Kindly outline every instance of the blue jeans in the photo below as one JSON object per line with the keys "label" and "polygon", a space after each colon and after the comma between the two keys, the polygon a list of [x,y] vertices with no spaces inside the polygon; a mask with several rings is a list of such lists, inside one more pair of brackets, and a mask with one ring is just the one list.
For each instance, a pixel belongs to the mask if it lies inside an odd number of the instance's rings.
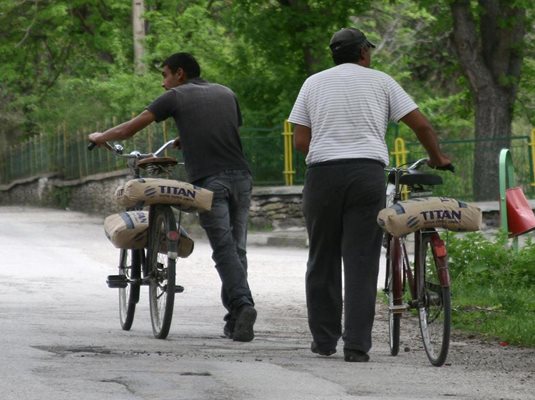
{"label": "blue jeans", "polygon": [[[249,172],[245,170],[226,170],[215,175],[206,177],[194,182],[195,185],[211,190],[214,194],[211,211],[199,214],[201,225],[206,232],[213,252],[212,257],[222,282],[221,296],[223,305],[231,315],[242,305],[254,305],[247,279],[247,261],[246,250],[248,215],[250,205],[252,188],[252,178]],[[226,318],[231,318],[228,314]]]}

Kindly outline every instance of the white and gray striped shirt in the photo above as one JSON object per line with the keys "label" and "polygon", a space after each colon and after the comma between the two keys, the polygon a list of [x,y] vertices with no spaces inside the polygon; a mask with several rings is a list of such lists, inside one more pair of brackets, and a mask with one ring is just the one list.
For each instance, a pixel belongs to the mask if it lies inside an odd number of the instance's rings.
{"label": "white and gray striped shirt", "polygon": [[386,73],[351,63],[345,63],[310,76],[303,84],[289,117],[290,122],[311,128],[311,141],[306,161],[307,165],[325,161],[340,159],[365,158],[378,160],[388,166],[389,157],[385,139],[386,130],[390,121],[398,122],[401,118],[418,107],[410,97],[396,81]]}

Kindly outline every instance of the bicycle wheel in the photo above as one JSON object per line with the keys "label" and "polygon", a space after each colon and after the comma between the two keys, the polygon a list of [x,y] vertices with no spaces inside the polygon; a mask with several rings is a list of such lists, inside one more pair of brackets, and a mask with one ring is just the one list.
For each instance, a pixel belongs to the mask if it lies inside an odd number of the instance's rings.
{"label": "bicycle wheel", "polygon": [[396,356],[399,352],[400,338],[400,324],[402,308],[403,291],[402,276],[403,269],[404,249],[400,239],[395,237],[391,237],[389,243],[389,253],[387,269],[387,286],[386,288],[388,296],[389,314],[389,340],[390,352],[392,356]]}
{"label": "bicycle wheel", "polygon": [[419,284],[418,295],[420,329],[426,353],[432,365],[437,366],[443,365],[448,354],[450,335],[451,313],[451,299],[449,281],[447,274],[447,258],[444,245],[437,233],[422,235],[419,253],[418,280]]}
{"label": "bicycle wheel", "polygon": [[134,319],[136,305],[139,299],[140,285],[141,255],[142,250],[132,250],[122,249],[120,253],[119,270],[119,275],[125,276],[128,283],[126,287],[118,289],[119,297],[119,311],[120,323],[123,330],[130,330]]}
{"label": "bicycle wheel", "polygon": [[175,292],[175,258],[168,256],[168,250],[170,247],[170,240],[167,234],[171,231],[176,232],[177,227],[172,209],[168,206],[162,205],[153,205],[150,210],[149,219],[149,240],[147,260],[149,275],[149,291],[150,311],[153,333],[156,338],[165,339],[169,332],[173,312]]}

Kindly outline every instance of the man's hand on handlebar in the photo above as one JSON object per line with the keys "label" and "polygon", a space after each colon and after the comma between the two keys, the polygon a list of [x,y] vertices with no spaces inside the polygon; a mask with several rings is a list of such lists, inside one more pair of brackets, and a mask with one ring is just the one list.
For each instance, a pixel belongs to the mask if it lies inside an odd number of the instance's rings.
{"label": "man's hand on handlebar", "polygon": [[114,147],[104,139],[103,138],[103,133],[99,132],[95,132],[88,135],[88,137],[89,143],[87,147],[90,151],[94,149],[96,147],[104,147],[112,151],[118,152]]}
{"label": "man's hand on handlebar", "polygon": [[173,144],[173,148],[176,148],[180,150],[182,149],[181,146],[180,138],[178,137],[174,140]]}
{"label": "man's hand on handlebar", "polygon": [[88,147],[89,150],[92,150],[95,146],[99,146],[103,145],[107,142],[106,141],[102,139],[103,134],[100,132],[94,132],[88,135],[88,139],[90,143]]}
{"label": "man's hand on handlebar", "polygon": [[455,169],[449,158],[443,155],[442,154],[439,158],[433,159],[429,159],[428,162],[429,167],[440,170],[448,170],[454,173]]}

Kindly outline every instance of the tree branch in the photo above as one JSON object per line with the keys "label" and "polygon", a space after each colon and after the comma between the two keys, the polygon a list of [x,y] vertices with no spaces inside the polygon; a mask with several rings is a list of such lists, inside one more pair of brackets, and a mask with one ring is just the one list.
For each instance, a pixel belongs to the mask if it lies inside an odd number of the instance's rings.
{"label": "tree branch", "polygon": [[[36,11],[30,24],[26,30],[24,35],[22,39],[15,45],[16,48],[20,47],[26,40],[29,37],[31,30],[36,22],[38,10],[36,10]],[[38,6],[39,0],[36,0],[34,5],[37,9]],[[21,5],[23,4],[27,1],[23,1],[23,2],[18,4]]]}

